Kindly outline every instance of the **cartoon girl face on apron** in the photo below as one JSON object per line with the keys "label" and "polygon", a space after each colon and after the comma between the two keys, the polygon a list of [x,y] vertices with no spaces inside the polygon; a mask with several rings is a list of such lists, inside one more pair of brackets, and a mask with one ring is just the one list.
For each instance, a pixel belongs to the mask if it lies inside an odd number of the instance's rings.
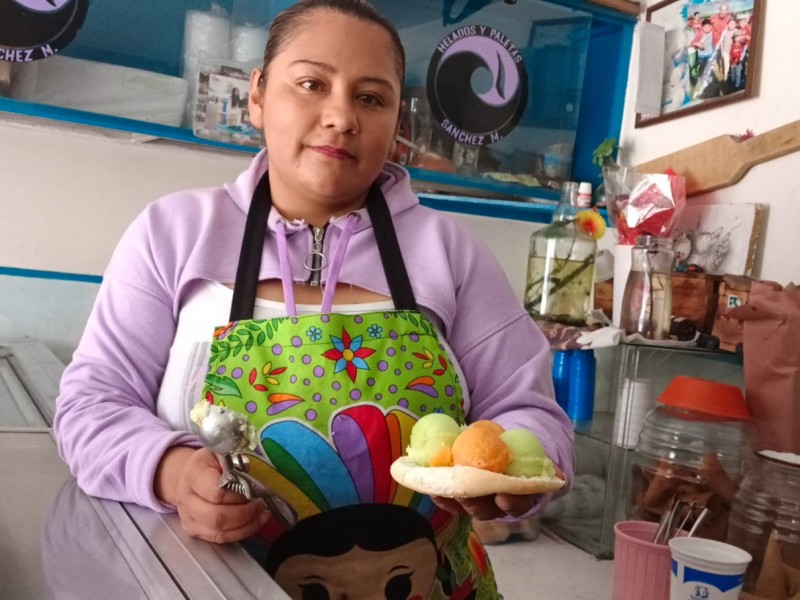
{"label": "cartoon girl face on apron", "polygon": [[413,424],[423,415],[438,411],[465,423],[461,383],[432,323],[417,309],[385,199],[376,184],[369,192],[367,206],[396,310],[349,315],[330,313],[338,273],[357,214],[349,215],[330,268],[320,314],[296,316],[284,231],[280,222],[276,230],[288,317],[252,320],[263,242],[271,203],[267,173],[256,188],[247,219],[231,311],[231,322],[214,332],[209,369],[203,391],[206,400],[246,415],[258,431],[259,445],[251,459],[250,472],[293,505],[300,519],[296,527],[284,532],[273,519],[260,531],[258,558],[271,576],[294,598],[305,600],[423,600],[492,599],[498,597],[490,563],[467,517],[457,517],[438,508],[429,498],[398,485],[390,476],[390,464],[405,451]]}

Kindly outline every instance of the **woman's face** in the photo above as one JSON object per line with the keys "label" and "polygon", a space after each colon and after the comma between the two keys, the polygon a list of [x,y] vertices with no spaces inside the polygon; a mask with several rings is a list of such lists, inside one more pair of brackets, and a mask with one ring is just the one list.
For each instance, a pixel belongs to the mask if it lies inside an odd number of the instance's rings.
{"label": "woman's face", "polygon": [[[379,173],[393,145],[398,126],[401,86],[390,36],[377,25],[329,10],[316,10],[298,26],[269,67],[263,91],[258,85],[258,70],[251,76],[250,107],[252,123],[264,131],[269,158],[270,181],[275,204],[287,206],[294,212],[313,207],[317,210],[333,209],[331,214],[360,207],[367,190]],[[285,217],[305,216],[301,213]]]}

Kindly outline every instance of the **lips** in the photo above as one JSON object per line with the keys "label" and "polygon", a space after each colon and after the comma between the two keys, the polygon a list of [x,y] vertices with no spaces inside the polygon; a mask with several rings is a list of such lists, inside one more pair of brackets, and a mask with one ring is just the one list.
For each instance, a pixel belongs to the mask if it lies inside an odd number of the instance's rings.
{"label": "lips", "polygon": [[334,159],[347,160],[354,159],[355,156],[343,148],[326,145],[320,146],[311,146],[312,150]]}

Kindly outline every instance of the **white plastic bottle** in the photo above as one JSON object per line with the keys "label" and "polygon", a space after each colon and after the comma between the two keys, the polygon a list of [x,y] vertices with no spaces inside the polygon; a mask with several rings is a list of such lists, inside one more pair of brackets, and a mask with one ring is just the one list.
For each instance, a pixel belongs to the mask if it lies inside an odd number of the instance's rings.
{"label": "white plastic bottle", "polygon": [[591,208],[592,202],[592,184],[589,182],[581,182],[578,189],[577,205],[581,209]]}

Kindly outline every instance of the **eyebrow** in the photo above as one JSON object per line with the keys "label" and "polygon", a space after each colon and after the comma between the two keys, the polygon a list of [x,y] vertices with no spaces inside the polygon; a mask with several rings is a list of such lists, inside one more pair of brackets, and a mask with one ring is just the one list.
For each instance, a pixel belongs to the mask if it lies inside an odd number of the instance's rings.
{"label": "eyebrow", "polygon": [[[290,67],[297,65],[309,65],[330,73],[335,73],[336,69],[331,65],[327,63],[305,59],[298,59],[289,64]],[[392,88],[394,87],[389,80],[381,77],[373,76],[365,76],[359,78],[359,82],[366,83],[372,83],[387,86]]]}
{"label": "eyebrow", "polygon": [[408,570],[409,568],[408,566],[404,565],[396,565],[396,566],[391,569],[390,568],[389,574],[396,572],[394,571],[404,570]]}

